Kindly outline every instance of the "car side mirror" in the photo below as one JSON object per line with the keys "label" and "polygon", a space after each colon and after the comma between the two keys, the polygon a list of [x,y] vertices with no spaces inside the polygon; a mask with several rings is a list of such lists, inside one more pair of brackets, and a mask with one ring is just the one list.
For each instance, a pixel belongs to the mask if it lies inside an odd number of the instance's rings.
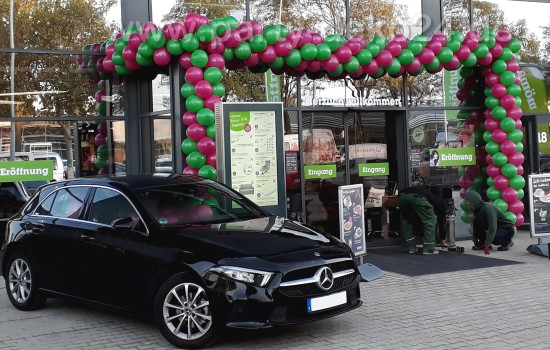
{"label": "car side mirror", "polygon": [[113,221],[111,224],[112,227],[118,230],[125,232],[131,231],[133,227],[133,221],[131,217],[123,217],[125,218],[120,218]]}

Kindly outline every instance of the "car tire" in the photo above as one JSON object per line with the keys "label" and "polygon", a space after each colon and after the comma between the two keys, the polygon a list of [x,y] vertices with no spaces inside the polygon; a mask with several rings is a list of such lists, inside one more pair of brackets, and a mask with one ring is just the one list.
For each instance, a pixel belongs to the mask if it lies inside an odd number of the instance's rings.
{"label": "car tire", "polygon": [[9,299],[13,306],[22,311],[30,311],[43,307],[47,299],[39,289],[33,265],[30,258],[25,253],[15,253],[10,258],[8,262],[7,274],[5,277],[6,289]]}
{"label": "car tire", "polygon": [[213,316],[209,298],[202,284],[195,278],[186,273],[180,273],[173,276],[163,283],[159,290],[155,299],[154,312],[155,320],[163,337],[177,347],[189,349],[197,349],[205,347],[216,340],[216,334]]}

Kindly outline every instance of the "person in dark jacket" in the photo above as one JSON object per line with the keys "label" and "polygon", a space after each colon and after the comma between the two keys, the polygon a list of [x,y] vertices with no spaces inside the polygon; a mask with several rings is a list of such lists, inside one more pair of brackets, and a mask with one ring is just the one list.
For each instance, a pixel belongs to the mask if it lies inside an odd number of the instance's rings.
{"label": "person in dark jacket", "polygon": [[474,191],[468,191],[465,198],[474,215],[473,226],[474,245],[473,250],[484,250],[485,254],[489,254],[489,252],[492,248],[491,244],[499,245],[498,251],[506,251],[514,245],[512,239],[516,230],[514,225],[504,214],[498,207],[490,203],[484,202],[481,198],[480,194]]}
{"label": "person in dark jacket", "polygon": [[440,253],[435,249],[436,237],[436,223],[438,226],[441,234],[446,231],[446,206],[442,199],[430,192],[427,188],[421,187],[408,187],[399,192],[398,204],[400,211],[403,227],[403,232],[408,250],[409,254],[414,254],[418,251],[416,247],[416,238],[413,229],[415,221],[420,221],[423,227],[423,249],[422,253],[425,255],[432,255]]}

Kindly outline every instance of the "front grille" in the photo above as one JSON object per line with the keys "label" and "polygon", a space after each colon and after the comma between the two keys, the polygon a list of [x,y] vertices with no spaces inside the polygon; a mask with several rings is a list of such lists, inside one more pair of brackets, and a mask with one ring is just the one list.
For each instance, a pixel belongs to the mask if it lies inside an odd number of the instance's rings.
{"label": "front grille", "polygon": [[323,290],[315,283],[311,283],[299,285],[289,286],[279,288],[280,292],[285,296],[290,297],[309,297],[324,294],[332,293],[346,288],[352,284],[355,280],[357,276],[355,273],[353,273],[335,279],[333,285],[331,289],[327,291]]}
{"label": "front grille", "polygon": [[[307,268],[288,272],[284,275],[281,282],[285,282],[303,279],[307,278],[312,277],[321,266],[315,266]],[[351,260],[346,260],[327,264],[326,266],[330,267],[333,273],[335,273],[346,270],[355,268],[355,263]]]}

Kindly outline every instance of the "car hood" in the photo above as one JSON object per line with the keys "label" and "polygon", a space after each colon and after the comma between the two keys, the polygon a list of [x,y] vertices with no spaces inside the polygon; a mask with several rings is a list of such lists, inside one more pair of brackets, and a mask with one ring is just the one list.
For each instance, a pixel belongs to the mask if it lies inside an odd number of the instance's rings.
{"label": "car hood", "polygon": [[320,250],[335,249],[342,253],[346,251],[345,245],[333,237],[319,232],[297,222],[280,217],[273,216],[269,217],[235,222],[181,228],[174,232],[174,246],[188,251],[199,252],[211,258],[207,260],[217,261],[224,258],[261,257],[259,258],[275,257],[279,255],[314,249]]}

